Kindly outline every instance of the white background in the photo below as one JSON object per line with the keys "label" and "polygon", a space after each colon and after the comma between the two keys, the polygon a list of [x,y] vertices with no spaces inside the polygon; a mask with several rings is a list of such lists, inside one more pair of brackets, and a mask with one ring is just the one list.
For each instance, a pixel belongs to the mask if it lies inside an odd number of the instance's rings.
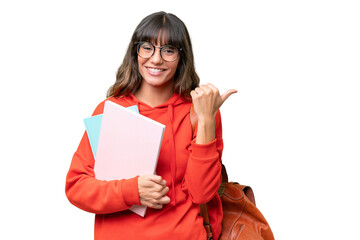
{"label": "white background", "polygon": [[186,23],[192,39],[197,70],[202,83],[212,82],[223,92],[234,87],[240,92],[229,98],[222,108],[224,143],[223,161],[227,167],[230,179],[253,187],[259,208],[268,220],[277,239],[358,239],[360,207],[359,187],[360,133],[360,10],[358,1],[307,0],[297,1],[176,1],[137,1],[126,3],[122,1],[15,1],[0,2],[0,30],[1,164],[1,239],[93,239],[94,216],[71,205],[66,198],[64,191],[66,173],[84,130],[82,119],[89,116],[97,104],[104,99],[107,89],[115,80],[115,76],[136,25],[148,14],[161,10],[174,13]]}

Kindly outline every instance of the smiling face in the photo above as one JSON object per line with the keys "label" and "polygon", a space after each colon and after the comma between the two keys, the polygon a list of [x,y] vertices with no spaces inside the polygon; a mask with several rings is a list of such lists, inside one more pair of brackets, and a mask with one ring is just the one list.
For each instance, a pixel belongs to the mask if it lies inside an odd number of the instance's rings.
{"label": "smiling face", "polygon": [[[179,63],[180,55],[176,60],[172,62],[167,62],[163,60],[160,54],[160,48],[156,48],[155,52],[151,57],[146,59],[138,56],[138,62],[139,72],[142,78],[141,87],[146,87],[142,85],[145,85],[149,87],[168,88],[173,92],[173,79],[175,75]],[[158,43],[162,42],[158,40],[156,45],[153,41],[152,43],[157,47],[161,47],[162,46]]]}
{"label": "smiling face", "polygon": [[[194,63],[191,40],[185,24],[176,16],[172,14],[163,12],[157,12],[146,17],[141,21],[134,31],[125,56],[123,62],[119,68],[116,77],[116,82],[110,88],[107,95],[108,97],[115,96],[125,96],[129,94],[138,94],[144,90],[148,93],[154,94],[153,90],[157,90],[156,94],[162,94],[160,86],[171,85],[171,92],[179,94],[183,100],[191,100],[190,92],[199,85],[199,78],[195,70]],[[174,62],[166,62],[159,57],[159,46],[170,45],[176,47],[177,57]],[[156,50],[150,59],[138,57],[138,45],[140,43],[148,42],[156,46]],[[173,49],[169,49],[162,48],[163,56],[170,61],[174,59],[171,53]],[[150,56],[153,52],[151,48],[145,48],[144,56],[149,58],[149,53],[145,51],[150,49]],[[157,88],[142,89],[146,85]]]}

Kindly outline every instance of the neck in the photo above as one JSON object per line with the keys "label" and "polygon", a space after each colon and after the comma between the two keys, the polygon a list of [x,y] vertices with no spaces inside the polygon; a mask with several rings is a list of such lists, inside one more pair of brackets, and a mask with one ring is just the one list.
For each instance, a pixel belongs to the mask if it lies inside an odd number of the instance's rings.
{"label": "neck", "polygon": [[138,99],[152,107],[154,107],[162,104],[169,100],[174,93],[173,84],[171,84],[164,86],[156,86],[156,87],[145,84],[141,84],[140,88],[134,94]]}

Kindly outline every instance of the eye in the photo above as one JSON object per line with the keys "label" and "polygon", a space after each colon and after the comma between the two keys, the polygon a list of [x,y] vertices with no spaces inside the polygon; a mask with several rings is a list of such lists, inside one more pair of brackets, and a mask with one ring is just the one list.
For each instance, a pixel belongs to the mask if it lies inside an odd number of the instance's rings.
{"label": "eye", "polygon": [[141,45],[141,49],[145,51],[153,51],[153,45],[149,43],[144,43],[142,44]]}
{"label": "eye", "polygon": [[172,46],[164,46],[162,49],[162,53],[168,55],[172,55],[177,53],[177,48],[176,48]]}

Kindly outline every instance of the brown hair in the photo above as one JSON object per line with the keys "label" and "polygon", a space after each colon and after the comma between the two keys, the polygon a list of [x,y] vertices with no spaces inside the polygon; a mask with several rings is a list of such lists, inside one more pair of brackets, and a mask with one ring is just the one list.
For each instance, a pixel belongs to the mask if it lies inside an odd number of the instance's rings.
{"label": "brown hair", "polygon": [[171,44],[182,50],[179,53],[180,57],[177,69],[173,79],[174,83],[174,91],[180,95],[184,100],[188,100],[191,98],[190,94],[191,90],[195,89],[199,84],[199,78],[195,70],[193,52],[190,37],[185,24],[176,16],[172,14],[164,12],[157,12],[145,17],[136,28],[133,35],[122,63],[118,70],[115,83],[110,87],[107,93],[107,97],[116,97],[125,96],[131,93],[135,93],[138,89],[141,83],[141,76],[138,69],[136,42],[149,41],[155,41],[156,44],[159,34],[161,38],[167,40],[166,44]]}

